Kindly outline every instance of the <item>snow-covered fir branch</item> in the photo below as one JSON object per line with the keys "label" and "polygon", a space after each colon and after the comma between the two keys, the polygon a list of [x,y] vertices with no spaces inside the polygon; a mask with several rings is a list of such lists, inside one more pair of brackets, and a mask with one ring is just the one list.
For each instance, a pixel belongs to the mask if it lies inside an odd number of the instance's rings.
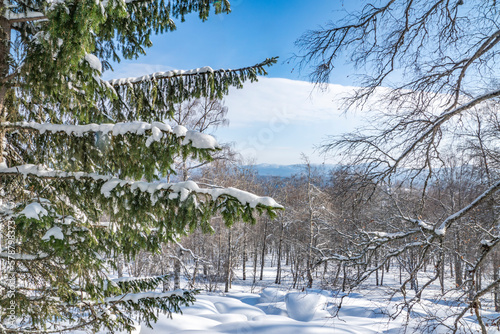
{"label": "snow-covered fir branch", "polygon": [[262,62],[252,66],[236,69],[223,69],[213,70],[210,66],[188,70],[174,70],[150,73],[152,74],[136,77],[132,77],[108,80],[107,83],[114,87],[120,86],[131,85],[153,81],[157,81],[165,79],[202,76],[208,75],[221,80],[225,77],[230,78],[235,75],[254,74],[265,74],[264,67],[275,63],[277,58],[269,58]]}
{"label": "snow-covered fir branch", "polygon": [[220,197],[230,197],[234,198],[244,205],[248,205],[252,208],[259,206],[282,209],[283,207],[270,197],[261,197],[248,192],[230,187],[228,188],[200,188],[197,183],[191,181],[187,181],[175,183],[163,182],[155,182],[133,181],[122,180],[108,175],[100,175],[95,173],[77,172],[69,172],[54,170],[35,165],[28,164],[8,168],[0,166],[0,175],[5,175],[27,177],[32,177],[40,179],[71,179],[69,180],[89,179],[95,181],[104,181],[101,187],[101,193],[106,197],[111,197],[111,191],[118,187],[126,187],[133,191],[137,190],[146,193],[153,194],[160,191],[166,191],[170,192],[169,198],[173,199],[179,197],[181,201],[185,200],[189,194],[194,193],[204,195],[209,195],[214,201]]}
{"label": "snow-covered fir branch", "polygon": [[154,141],[158,141],[163,137],[163,133],[174,134],[175,136],[183,138],[183,145],[191,144],[194,148],[203,149],[215,149],[219,147],[215,138],[210,135],[191,130],[187,130],[184,126],[178,125],[172,128],[167,124],[162,122],[122,122],[114,124],[107,123],[101,124],[72,125],[66,124],[57,124],[29,122],[18,122],[14,123],[6,122],[0,123],[0,129],[17,130],[28,130],[37,131],[41,134],[48,133],[63,133],[74,136],[80,137],[88,133],[102,133],[115,136],[128,134],[145,135],[147,131],[151,131],[151,136],[148,137],[146,144],[147,147]]}

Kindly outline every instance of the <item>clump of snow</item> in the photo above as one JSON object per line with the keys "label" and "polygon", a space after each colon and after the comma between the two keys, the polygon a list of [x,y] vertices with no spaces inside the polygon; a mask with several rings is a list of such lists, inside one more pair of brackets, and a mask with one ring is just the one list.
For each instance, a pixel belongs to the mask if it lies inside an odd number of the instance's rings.
{"label": "clump of snow", "polygon": [[95,55],[91,54],[86,54],[84,58],[90,66],[92,69],[96,70],[100,73],[102,73],[102,65],[100,61]]}
{"label": "clump of snow", "polygon": [[269,197],[261,197],[251,193],[230,187],[225,189],[210,189],[210,193],[214,198],[214,199],[222,195],[228,195],[233,197],[243,204],[248,204],[252,208],[256,208],[259,204],[276,208],[283,208],[281,205],[277,204],[273,198]]}
{"label": "clump of snow", "polygon": [[101,194],[108,198],[111,197],[111,191],[117,186],[123,182],[124,181],[122,181],[118,179],[114,178],[104,183],[101,188]]}
{"label": "clump of snow", "polygon": [[172,130],[175,135],[179,137],[184,137],[188,131],[187,128],[181,125],[178,125],[174,127],[173,130]]}
{"label": "clump of snow", "polygon": [[291,318],[300,321],[309,321],[313,319],[317,311],[323,308],[326,304],[326,300],[325,296],[319,294],[313,293],[309,293],[293,292],[286,295],[285,301],[288,314]]}
{"label": "clump of snow", "polygon": [[42,207],[40,203],[36,202],[33,202],[26,206],[20,213],[20,215],[24,215],[27,218],[39,220],[41,218],[48,215],[48,213],[46,209]]}
{"label": "clump of snow", "polygon": [[62,240],[64,239],[64,235],[60,227],[54,226],[46,232],[42,239],[43,240],[47,241],[50,240],[50,237],[54,237],[55,239]]}
{"label": "clump of snow", "polygon": [[192,146],[196,148],[203,149],[214,149],[218,147],[218,144],[215,138],[209,135],[202,133],[194,131],[187,131],[185,135],[185,137],[182,143],[184,145],[191,143]]}
{"label": "clump of snow", "polygon": [[155,126],[153,126],[151,130],[152,130],[152,135],[147,139],[146,143],[146,147],[149,147],[153,141],[160,141],[163,136],[162,130]]}

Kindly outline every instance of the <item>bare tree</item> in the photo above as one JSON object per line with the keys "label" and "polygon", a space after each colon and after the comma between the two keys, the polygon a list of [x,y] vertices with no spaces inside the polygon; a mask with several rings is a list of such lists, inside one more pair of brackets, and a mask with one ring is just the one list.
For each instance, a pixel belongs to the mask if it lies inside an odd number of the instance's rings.
{"label": "bare tree", "polygon": [[[499,223],[496,212],[496,194],[500,187],[498,172],[498,117],[500,92],[498,65],[500,34],[500,4],[495,1],[405,0],[370,1],[358,12],[348,13],[341,22],[304,34],[297,42],[303,53],[297,57],[302,68],[312,66],[311,79],[318,84],[327,83],[334,72],[338,55],[346,54],[356,68],[368,71],[362,77],[361,86],[348,101],[348,106],[364,106],[376,111],[370,125],[353,133],[335,137],[324,146],[325,152],[342,151],[352,164],[364,169],[364,181],[357,185],[372,185],[370,195],[376,189],[384,189],[397,212],[392,218],[386,218],[388,228],[379,232],[358,233],[358,249],[347,257],[345,261],[366,267],[358,278],[358,283],[376,272],[392,259],[408,256],[412,261],[399,292],[405,296],[406,306],[410,310],[432,283],[443,279],[448,247],[457,231],[472,229],[474,243],[468,246],[467,252],[471,257],[465,259],[466,273],[464,280],[455,280],[465,292],[457,298],[467,304],[456,316],[450,328],[455,333],[459,328],[463,317],[469,310],[475,313],[482,332],[486,334],[486,325],[481,317],[480,304],[486,295],[497,290],[500,283],[498,273],[480,286],[483,269],[496,253],[495,247],[500,243]],[[443,202],[440,210],[430,194],[436,189],[447,165],[446,153],[468,151],[468,161],[461,162],[475,172],[481,170],[486,174],[470,197],[462,197],[462,203],[455,202],[452,209]],[[434,262],[435,273],[419,284],[414,283],[429,262]],[[418,205],[409,205],[397,197],[415,192],[421,193]],[[408,283],[416,290],[413,298],[406,298],[405,288]],[[374,265],[372,260],[377,254],[382,256]],[[332,255],[331,259],[340,259],[339,255]],[[368,188],[359,186],[360,191]]]}

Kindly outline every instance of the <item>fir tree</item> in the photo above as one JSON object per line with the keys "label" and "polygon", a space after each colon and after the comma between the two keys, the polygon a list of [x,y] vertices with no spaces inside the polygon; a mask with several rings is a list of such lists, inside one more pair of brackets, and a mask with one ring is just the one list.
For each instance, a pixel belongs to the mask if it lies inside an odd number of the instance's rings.
{"label": "fir tree", "polygon": [[[131,329],[134,317],[148,323],[156,319],[157,311],[178,312],[180,306],[194,301],[194,291],[154,292],[164,277],[113,280],[108,276],[119,253],[131,260],[141,250],[157,252],[162,244],[197,228],[210,233],[210,217],[219,212],[228,226],[239,220],[252,223],[256,214],[264,212],[272,216],[280,206],[271,199],[231,188],[203,188],[191,181],[172,183],[161,182],[161,176],[176,172],[171,167],[176,157],[209,160],[218,147],[213,137],[178,126],[172,128],[167,124],[174,111],[174,105],[198,97],[221,98],[231,86],[240,88],[245,80],[255,81],[275,59],[268,59],[254,66],[233,70],[213,70],[208,67],[187,71],[172,71],[119,80],[103,81],[100,73],[111,68],[109,61],[138,58],[151,44],[151,34],[175,30],[174,19],[184,20],[186,14],[196,12],[203,21],[211,13],[229,13],[228,1],[192,0],[79,0],[9,0],[0,5],[0,226],[2,230],[0,288],[0,332],[9,333],[70,330],[75,329],[103,330]],[[99,219],[108,214],[112,223],[102,224]]]}

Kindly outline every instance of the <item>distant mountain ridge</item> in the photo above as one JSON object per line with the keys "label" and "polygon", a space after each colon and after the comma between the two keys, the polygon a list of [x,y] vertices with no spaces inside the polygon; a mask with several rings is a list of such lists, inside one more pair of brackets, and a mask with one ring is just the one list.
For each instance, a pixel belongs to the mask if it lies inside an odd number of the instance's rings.
{"label": "distant mountain ridge", "polygon": [[[297,175],[302,173],[306,171],[306,164],[281,165],[277,164],[259,164],[255,165],[246,165],[241,167],[246,168],[252,168],[256,170],[258,175],[261,176],[291,177],[293,175]],[[312,167],[320,171],[324,171],[325,174],[334,169],[338,168],[338,165],[330,164],[311,164]]]}

